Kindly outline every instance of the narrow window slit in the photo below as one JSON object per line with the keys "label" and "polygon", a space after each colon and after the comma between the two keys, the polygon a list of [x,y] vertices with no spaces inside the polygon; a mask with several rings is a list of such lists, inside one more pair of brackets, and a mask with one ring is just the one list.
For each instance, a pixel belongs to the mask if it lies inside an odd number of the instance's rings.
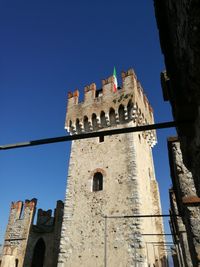
{"label": "narrow window slit", "polygon": [[99,142],[104,142],[104,136],[99,136]]}
{"label": "narrow window slit", "polygon": [[93,179],[93,183],[92,190],[94,192],[103,190],[103,177],[102,173],[98,172],[97,171],[94,175]]}

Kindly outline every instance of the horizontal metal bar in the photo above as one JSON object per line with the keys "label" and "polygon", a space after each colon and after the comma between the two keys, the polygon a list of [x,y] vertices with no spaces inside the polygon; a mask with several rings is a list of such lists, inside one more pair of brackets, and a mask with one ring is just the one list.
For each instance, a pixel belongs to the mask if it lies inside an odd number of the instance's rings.
{"label": "horizontal metal bar", "polygon": [[25,147],[41,145],[53,143],[63,142],[77,140],[91,138],[103,136],[107,136],[111,135],[122,134],[126,133],[135,132],[145,131],[158,129],[169,128],[177,126],[183,124],[187,124],[193,122],[188,120],[186,121],[173,121],[167,122],[148,125],[137,126],[133,127],[124,128],[108,130],[103,131],[93,132],[64,136],[52,138],[48,138],[31,141],[13,144],[6,145],[2,145],[0,146],[0,150],[5,150],[17,148],[21,148]]}
{"label": "horizontal metal bar", "polygon": [[149,241],[151,242],[147,242],[145,243],[152,244],[175,244],[172,242],[158,241]]}
{"label": "horizontal metal bar", "polygon": [[173,234],[140,234],[143,236],[173,236]]}
{"label": "horizontal metal bar", "polygon": [[164,247],[162,248],[167,247],[172,247],[170,246],[174,245],[174,243],[166,244],[162,243],[164,244],[153,244],[153,246],[158,247]]}

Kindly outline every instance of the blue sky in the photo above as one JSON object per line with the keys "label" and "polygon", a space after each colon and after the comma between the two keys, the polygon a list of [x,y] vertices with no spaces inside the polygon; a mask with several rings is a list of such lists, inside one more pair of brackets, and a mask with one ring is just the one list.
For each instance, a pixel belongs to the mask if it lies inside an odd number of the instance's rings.
{"label": "blue sky", "polygon": [[[0,4],[0,97],[1,101],[0,110],[0,145],[18,142],[65,135],[64,126],[67,98],[67,92],[76,88],[83,91],[84,86],[94,81],[100,89],[102,80],[112,74],[114,64],[117,70],[119,86],[121,83],[120,74],[122,70],[127,70],[132,67],[141,83],[154,110],[155,122],[172,120],[169,104],[163,101],[160,83],[160,73],[164,68],[163,58],[160,48],[152,1],[143,0],[137,1],[128,0],[120,1],[101,1],[83,0],[72,1],[60,0],[26,1],[2,0]],[[70,143],[60,143],[30,148],[5,151],[0,151],[0,217],[0,241],[3,238],[11,201],[38,198],[38,207],[45,209],[54,208],[57,199],[64,199],[66,184],[67,170],[70,148]],[[166,138],[176,133],[173,129],[158,130],[158,144],[154,149],[154,157],[156,174],[159,184],[162,201],[163,213],[168,213],[168,189],[171,183],[169,171]]]}

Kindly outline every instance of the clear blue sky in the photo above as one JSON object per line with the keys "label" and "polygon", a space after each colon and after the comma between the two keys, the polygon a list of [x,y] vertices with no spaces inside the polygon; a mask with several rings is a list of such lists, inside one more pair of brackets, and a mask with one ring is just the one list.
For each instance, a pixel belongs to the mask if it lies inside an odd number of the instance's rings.
{"label": "clear blue sky", "polygon": [[[84,86],[93,82],[100,88],[102,79],[112,75],[113,66],[116,66],[119,81],[121,85],[120,72],[133,67],[154,109],[156,122],[171,120],[171,112],[169,104],[163,101],[160,83],[160,73],[164,68],[163,58],[160,48],[157,29],[154,16],[153,1],[147,0],[134,1],[130,0],[118,1],[92,1],[40,0],[30,1],[2,0],[0,4],[0,97],[1,101],[0,110],[0,145],[18,142],[65,135],[64,126],[67,96],[67,92],[76,88],[83,90]],[[0,151],[0,239],[2,240],[8,218],[9,210],[11,201],[38,198],[38,207],[45,209],[54,208],[57,199],[64,199],[66,187],[67,170],[70,148],[70,143],[61,143],[29,148],[5,151]],[[154,155],[156,174],[159,184],[162,201],[163,212],[168,214],[168,189],[171,183],[169,173],[166,137],[174,134],[174,130],[158,130],[158,144],[154,150]]]}

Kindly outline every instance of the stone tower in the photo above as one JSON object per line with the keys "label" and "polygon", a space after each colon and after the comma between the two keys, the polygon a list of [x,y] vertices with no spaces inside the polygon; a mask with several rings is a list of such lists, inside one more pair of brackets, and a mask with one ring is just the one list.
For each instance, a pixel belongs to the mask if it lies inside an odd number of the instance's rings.
{"label": "stone tower", "polygon": [[[158,234],[163,234],[163,224],[161,218],[127,218],[122,216],[144,214],[162,214],[161,210],[158,186],[155,177],[151,147],[156,143],[156,131],[145,131],[147,132],[132,133],[85,139],[73,141],[72,143],[63,220],[58,267],[99,267],[162,266],[166,266],[164,247],[154,246],[157,242],[164,242],[163,236]],[[114,76],[102,81],[102,89],[97,91],[94,83],[84,88],[84,101],[79,104],[79,90],[68,94],[67,114],[65,127],[72,135],[76,134],[148,124],[154,124],[153,111],[133,70],[122,73],[123,86],[114,92]],[[151,236],[146,234],[155,234]]]}

